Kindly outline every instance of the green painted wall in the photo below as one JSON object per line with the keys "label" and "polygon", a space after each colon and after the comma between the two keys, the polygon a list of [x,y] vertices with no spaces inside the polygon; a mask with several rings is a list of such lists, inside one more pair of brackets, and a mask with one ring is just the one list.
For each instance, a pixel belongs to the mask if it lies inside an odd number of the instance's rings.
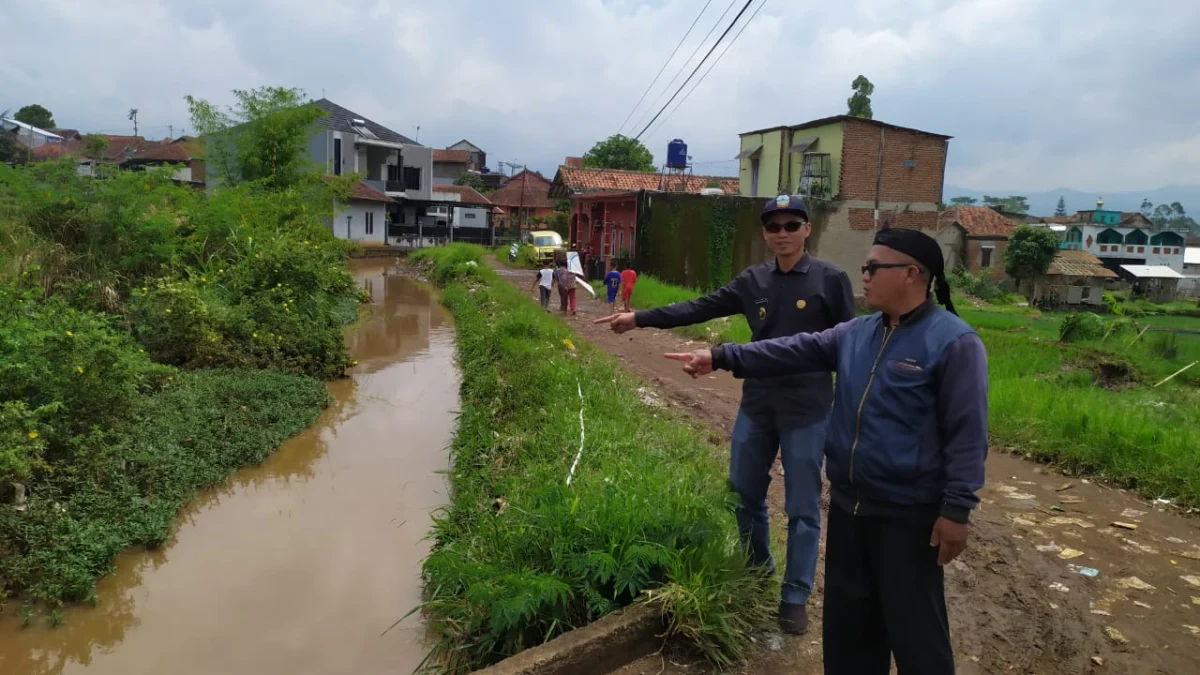
{"label": "green painted wall", "polygon": [[780,153],[782,137],[786,130],[778,129],[758,134],[750,134],[742,135],[739,153],[761,145],[762,150],[758,159],[759,173],[757,185],[758,194],[754,195],[751,190],[752,184],[751,174],[752,160],[746,159],[740,161],[739,174],[739,193],[743,196],[773,197],[777,195],[780,182]]}
{"label": "green painted wall", "polygon": [[[831,192],[826,197],[838,194],[841,160],[844,136],[842,123],[838,122],[818,127],[801,129],[790,132],[791,136],[788,143],[788,148],[801,138],[817,137],[818,141],[807,152],[822,153],[831,155]],[[793,195],[798,191],[803,165],[803,153],[788,153],[790,160],[788,189]]]}

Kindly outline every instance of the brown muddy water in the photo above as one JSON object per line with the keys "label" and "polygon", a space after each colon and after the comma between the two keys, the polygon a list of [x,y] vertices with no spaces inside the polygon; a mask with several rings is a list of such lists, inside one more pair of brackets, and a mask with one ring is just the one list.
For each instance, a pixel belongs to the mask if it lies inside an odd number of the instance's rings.
{"label": "brown muddy water", "polygon": [[24,631],[12,616],[0,618],[0,675],[114,674],[231,675],[408,673],[423,659],[423,625],[415,614],[381,637],[382,633],[420,601],[420,563],[427,553],[430,512],[447,501],[444,470],[458,404],[453,325],[430,291],[378,261],[353,262],[352,271],[374,299],[368,315],[346,334],[350,352],[360,363],[347,378],[328,385],[335,400],[308,430],[291,439],[262,465],[242,470],[226,483],[202,495],[181,514],[173,537],[160,551],[127,551],[116,560],[116,571],[98,583],[98,606],[68,608],[60,628],[48,628],[41,620]]}

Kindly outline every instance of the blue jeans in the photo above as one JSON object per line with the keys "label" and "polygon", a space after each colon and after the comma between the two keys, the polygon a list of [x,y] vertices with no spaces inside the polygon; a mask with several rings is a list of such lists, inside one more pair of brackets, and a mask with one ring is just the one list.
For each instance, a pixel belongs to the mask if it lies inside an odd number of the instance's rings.
{"label": "blue jeans", "polygon": [[774,560],[770,551],[770,524],[766,498],[771,469],[777,453],[781,451],[784,471],[785,505],[788,521],[786,565],[782,588],[782,601],[788,603],[805,604],[811,594],[817,561],[820,532],[819,502],[822,484],[821,474],[826,428],[824,420],[805,426],[781,428],[768,412],[753,417],[740,408],[732,434],[732,448],[730,464],[730,481],[740,500],[736,512],[739,534],[749,550],[751,565],[774,569]]}

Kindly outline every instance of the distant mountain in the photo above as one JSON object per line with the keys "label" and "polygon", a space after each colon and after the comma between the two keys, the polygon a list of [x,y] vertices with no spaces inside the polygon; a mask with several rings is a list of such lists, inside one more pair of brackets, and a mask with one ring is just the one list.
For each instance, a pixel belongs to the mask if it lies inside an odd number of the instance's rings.
{"label": "distant mountain", "polygon": [[1084,192],[1068,188],[1063,188],[1036,193],[1008,190],[977,191],[946,185],[943,199],[948,204],[953,197],[970,197],[981,199],[984,194],[1000,197],[1018,195],[1027,197],[1031,214],[1045,216],[1054,214],[1060,196],[1064,199],[1067,212],[1072,215],[1075,211],[1095,208],[1097,199],[1103,197],[1105,209],[1124,211],[1139,211],[1142,199],[1148,199],[1155,205],[1179,201],[1191,216],[1200,221],[1200,186],[1169,186],[1150,190],[1107,193]]}

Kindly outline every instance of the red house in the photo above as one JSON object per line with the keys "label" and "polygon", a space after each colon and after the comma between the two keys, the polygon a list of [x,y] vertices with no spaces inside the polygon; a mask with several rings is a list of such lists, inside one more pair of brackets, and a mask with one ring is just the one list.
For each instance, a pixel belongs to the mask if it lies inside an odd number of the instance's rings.
{"label": "red house", "polygon": [[497,207],[502,208],[505,214],[497,216],[496,227],[501,228],[518,226],[534,217],[548,218],[553,211],[554,204],[549,195],[551,182],[539,173],[523,170],[513,176],[500,188],[487,197]]}
{"label": "red house", "polygon": [[689,192],[696,193],[714,185],[727,194],[738,194],[738,177],[665,174],[635,171],[587,168],[565,165],[560,166],[550,190],[551,198],[567,198],[571,201],[569,247],[605,256],[616,256],[626,250],[630,253],[635,252],[638,195],[642,191]]}

